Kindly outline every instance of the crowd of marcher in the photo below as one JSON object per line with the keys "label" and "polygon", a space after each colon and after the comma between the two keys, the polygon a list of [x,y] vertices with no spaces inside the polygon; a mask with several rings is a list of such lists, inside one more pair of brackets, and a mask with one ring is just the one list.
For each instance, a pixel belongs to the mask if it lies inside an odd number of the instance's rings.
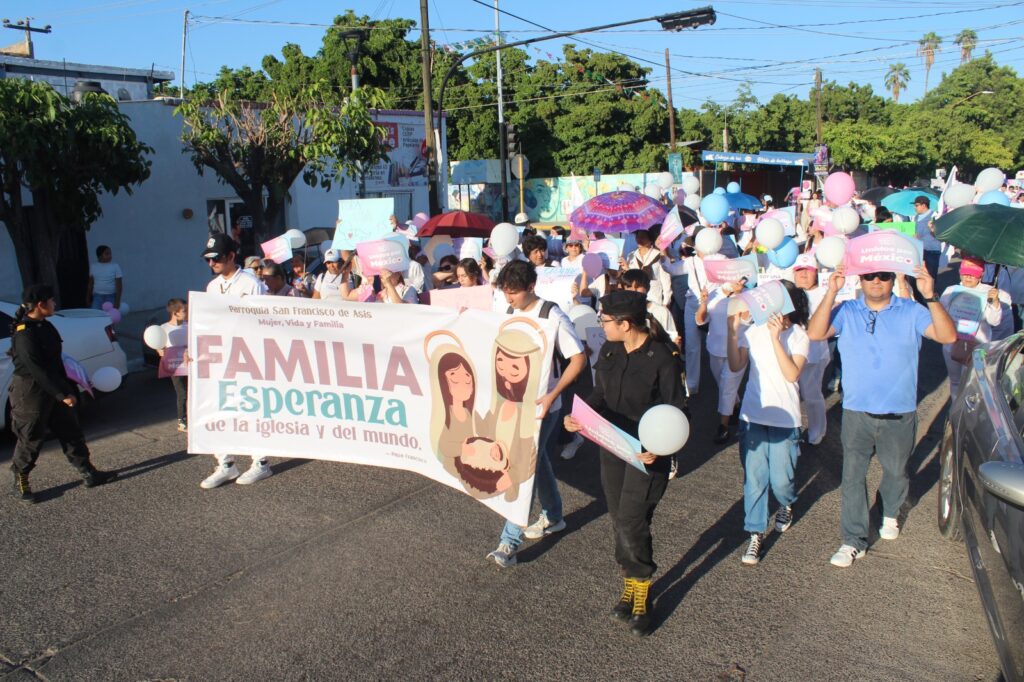
{"label": "crowd of marcher", "polygon": [[[205,291],[230,296],[264,295],[400,305],[420,304],[432,290],[490,285],[496,292],[494,312],[558,319],[558,333],[551,381],[538,402],[539,434],[534,492],[541,512],[526,528],[507,522],[489,559],[501,567],[513,567],[521,543],[565,530],[562,503],[551,462],[555,452],[570,460],[582,444],[570,407],[573,392],[618,427],[636,436],[640,418],[651,405],[670,404],[685,410],[709,396],[716,408],[713,441],[721,445],[737,438],[743,465],[744,530],[750,539],[740,559],[747,566],[762,561],[765,533],[787,531],[798,514],[796,475],[801,449],[819,447],[826,437],[826,385],[842,392],[841,444],[843,452],[841,542],[830,563],[845,568],[864,555],[870,535],[867,472],[872,455],[881,462],[882,540],[897,539],[909,483],[907,465],[916,439],[918,362],[923,338],[942,344],[954,397],[965,360],[975,344],[1004,337],[1021,327],[1024,273],[960,254],[960,286],[982,292],[985,302],[984,318],[970,339],[958,334],[957,321],[948,314],[950,295],[937,296],[935,288],[943,246],[935,237],[930,200],[922,198],[913,217],[924,260],[912,278],[886,271],[860,274],[856,293],[837,301],[847,282],[842,266],[826,272],[812,254],[823,235],[810,217],[821,197],[793,195],[795,208],[789,232],[802,253],[785,269],[768,260],[753,231],[759,211],[737,212],[721,224],[696,223],[664,250],[655,246],[662,225],[624,235],[630,248],[595,276],[583,267],[591,239],[605,238],[555,227],[547,232],[522,224],[518,249],[502,258],[485,248],[479,258],[462,258],[447,243],[431,249],[416,239],[413,224],[394,228],[410,239],[408,269],[364,277],[356,251],[330,248],[322,253],[322,270],[311,274],[301,253],[285,264],[250,257],[239,263],[238,244],[225,233],[211,234],[201,254],[214,274]],[[15,374],[12,395],[14,431],[19,437],[14,459],[17,496],[32,500],[28,479],[47,427],[60,439],[68,458],[94,486],[112,477],[93,468],[72,411],[73,391],[59,368],[60,343],[45,319],[53,313],[52,289],[29,287],[12,331]],[[649,588],[656,569],[650,528],[655,508],[677,470],[676,456],[641,455],[647,475],[603,449],[600,455],[601,479],[615,533],[615,556],[624,576],[623,594],[612,612],[640,635],[651,631]],[[765,325],[752,324],[750,314],[729,305],[748,283],[743,280],[718,284],[709,282],[706,261],[755,253],[764,280],[780,280],[793,305],[790,313],[772,315]],[[537,267],[577,268],[571,304],[592,307],[607,340],[601,349],[589,349],[566,311],[536,294]],[[201,487],[208,490],[232,481],[248,485],[273,475],[267,458],[255,457],[243,473],[232,454],[223,453]],[[121,278],[106,249],[94,274],[94,304],[121,298]],[[168,303],[167,347],[187,344],[187,304],[177,297]],[[854,201],[865,225],[894,220],[884,207]],[[178,429],[187,430],[187,379],[176,377]],[[721,253],[701,252],[703,229],[720,233]],[[702,381],[701,366],[706,348],[712,382]]]}

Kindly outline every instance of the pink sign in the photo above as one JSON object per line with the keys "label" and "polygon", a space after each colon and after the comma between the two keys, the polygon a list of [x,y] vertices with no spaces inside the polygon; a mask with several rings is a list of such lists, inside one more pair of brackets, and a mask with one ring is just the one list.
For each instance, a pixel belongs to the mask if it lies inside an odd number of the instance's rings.
{"label": "pink sign", "polygon": [[647,474],[646,466],[640,461],[638,456],[643,450],[639,441],[606,420],[577,395],[574,395],[571,415],[582,427],[580,434],[621,459]]}
{"label": "pink sign", "polygon": [[291,244],[287,238],[282,235],[261,244],[261,247],[266,257],[280,264],[288,261],[292,259],[293,255]]}
{"label": "pink sign", "polygon": [[758,269],[756,256],[749,255],[740,258],[724,259],[705,259],[703,263],[708,283],[723,284],[746,279],[746,286],[751,289],[758,283]]}
{"label": "pink sign", "polygon": [[655,243],[659,250],[665,250],[685,231],[679,213],[678,206],[676,206],[667,214],[662,226],[661,231],[658,236]]}
{"label": "pink sign", "polygon": [[360,242],[356,248],[363,276],[371,277],[380,274],[381,270],[387,270],[393,272],[401,272],[407,270],[409,265],[408,248],[401,241],[393,239],[383,239],[374,241]]}
{"label": "pink sign", "polygon": [[895,272],[913,276],[915,268],[921,265],[923,257],[923,246],[920,241],[896,231],[888,230],[881,230],[851,239],[847,243],[845,262],[845,273],[859,275],[875,272]]}
{"label": "pink sign", "polygon": [[615,270],[619,270],[619,261],[621,254],[619,247],[615,242],[609,239],[602,239],[598,240],[591,240],[587,249],[588,254],[597,254],[601,259],[605,268]]}
{"label": "pink sign", "polygon": [[792,301],[784,285],[778,279],[760,285],[753,289],[747,290],[734,297],[729,301],[728,312],[730,316],[747,309],[754,323],[759,326],[765,324],[772,315],[776,313],[784,315],[794,311],[794,307]]}
{"label": "pink sign", "polygon": [[166,348],[158,366],[158,378],[165,378],[173,376],[188,376],[188,362],[186,352],[186,348],[181,346],[174,346]]}
{"label": "pink sign", "polygon": [[979,329],[987,299],[986,294],[979,291],[958,285],[950,288],[947,292],[952,294],[949,300],[948,313],[957,325],[957,336],[962,339],[971,339],[975,338]]}
{"label": "pink sign", "polygon": [[430,291],[430,305],[454,309],[460,312],[469,309],[491,311],[494,292],[491,286],[486,284],[472,287],[459,287],[447,289],[435,289]]}

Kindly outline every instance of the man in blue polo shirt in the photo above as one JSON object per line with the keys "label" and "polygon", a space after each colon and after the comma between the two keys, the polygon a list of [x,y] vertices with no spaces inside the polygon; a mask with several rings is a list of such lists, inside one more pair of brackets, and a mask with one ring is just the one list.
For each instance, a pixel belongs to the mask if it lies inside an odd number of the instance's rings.
{"label": "man in blue polo shirt", "polygon": [[918,362],[922,336],[942,344],[955,342],[957,328],[934,293],[934,280],[923,265],[916,268],[917,287],[927,306],[893,295],[895,274],[887,271],[860,275],[863,297],[844,302],[833,310],[836,296],[845,283],[842,267],[831,275],[825,296],[807,325],[810,340],[826,340],[838,334],[838,348],[843,360],[843,411],[841,435],[843,454],[841,525],[843,544],[830,560],[833,565],[846,568],[866,552],[869,527],[869,506],[866,479],[871,456],[876,453],[884,471],[879,489],[882,500],[883,523],[878,533],[882,539],[893,540],[900,534],[897,519],[910,485],[906,467],[916,439]]}

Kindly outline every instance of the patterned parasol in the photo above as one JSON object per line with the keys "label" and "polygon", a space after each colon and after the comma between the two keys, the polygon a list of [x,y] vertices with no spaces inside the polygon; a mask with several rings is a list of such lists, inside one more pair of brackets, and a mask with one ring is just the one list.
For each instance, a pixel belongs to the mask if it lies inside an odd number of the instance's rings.
{"label": "patterned parasol", "polygon": [[641,193],[626,191],[616,191],[594,196],[572,212],[569,218],[571,224],[588,232],[604,232],[608,233],[641,231],[663,222],[668,211],[667,207],[655,200]]}

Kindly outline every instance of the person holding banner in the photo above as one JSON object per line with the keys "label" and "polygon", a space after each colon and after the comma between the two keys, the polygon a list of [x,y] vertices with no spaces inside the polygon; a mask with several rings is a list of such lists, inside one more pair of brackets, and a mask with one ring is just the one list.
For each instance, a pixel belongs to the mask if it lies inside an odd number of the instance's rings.
{"label": "person holding banner", "polygon": [[[207,284],[207,293],[241,297],[266,294],[266,287],[254,277],[241,269],[236,261],[238,254],[238,246],[227,234],[217,233],[209,237],[202,255],[216,277]],[[229,454],[216,454],[217,466],[214,472],[200,483],[202,489],[212,489],[231,481],[244,485],[251,484],[273,475],[266,458],[252,458],[252,466],[242,475],[235,465],[234,456]]]}
{"label": "person holding banner", "polygon": [[[685,411],[687,402],[680,378],[678,363],[669,344],[656,341],[648,325],[647,296],[633,291],[617,291],[601,298],[601,323],[607,337],[595,368],[595,386],[585,402],[603,417],[630,435],[638,435],[640,419],[648,409],[665,403]],[[651,526],[654,512],[667,487],[673,456],[658,457],[646,451],[638,455],[647,470],[646,474],[603,448],[600,452],[601,481],[613,527],[616,559],[623,577],[623,593],[611,613],[615,618],[628,622],[632,631],[641,636],[649,634],[653,625],[648,593],[658,565],[654,562]],[[578,432],[583,426],[571,415],[566,415],[563,422],[567,431]]]}
{"label": "person holding banner", "polygon": [[298,293],[302,297],[311,297],[315,283],[315,279],[311,274],[306,272],[304,256],[300,253],[294,255],[291,262],[291,280],[290,284]]}
{"label": "person holding banner", "polygon": [[[503,292],[513,314],[535,319],[553,317],[558,321],[558,330],[555,346],[555,359],[549,375],[548,392],[536,401],[537,416],[541,421],[537,445],[534,493],[539,500],[541,509],[538,519],[525,529],[508,520],[501,534],[498,547],[486,557],[504,569],[517,564],[516,553],[524,537],[535,539],[564,530],[566,525],[562,515],[562,502],[551,465],[551,452],[555,445],[562,392],[574,382],[586,366],[583,347],[569,318],[558,306],[540,299],[534,291],[537,279],[536,270],[531,263],[515,260],[502,267],[496,281],[496,287]],[[560,373],[557,366],[560,358],[565,364]]]}
{"label": "person holding banner", "polygon": [[764,324],[750,325],[746,311],[735,314],[728,326],[728,353],[730,370],[740,373],[749,363],[750,375],[740,407],[740,453],[744,468],[744,530],[750,534],[748,546],[741,559],[743,565],[757,565],[760,561],[765,532],[768,526],[769,487],[779,504],[774,520],[774,529],[781,534],[792,525],[792,506],[796,500],[795,469],[798,462],[801,419],[798,381],[808,357],[809,340],[805,330],[808,319],[808,304],[806,295],[788,280],[779,280],[793,305],[789,314],[773,313]]}
{"label": "person holding banner", "polygon": [[957,399],[960,380],[964,367],[970,360],[971,354],[977,345],[992,340],[992,330],[1001,324],[1003,316],[999,290],[990,285],[981,283],[985,265],[984,261],[971,257],[964,257],[959,265],[960,285],[948,286],[939,300],[956,324],[958,337],[954,343],[944,344],[942,350],[949,377],[951,402]]}
{"label": "person holding banner", "polygon": [[380,271],[380,277],[382,289],[378,296],[379,300],[384,303],[393,304],[416,304],[420,302],[415,288],[405,283],[402,272],[393,272],[383,269]]}
{"label": "person holding banner", "polygon": [[268,295],[274,296],[303,298],[303,295],[286,281],[287,277],[283,267],[279,264],[271,262],[264,265],[261,271],[261,278],[268,291]]}
{"label": "person holding banner", "polygon": [[[315,282],[312,297],[314,299],[340,298],[342,284],[352,276],[343,269],[342,262],[343,254],[338,249],[327,249],[324,255],[325,271],[319,275]],[[354,256],[350,253],[346,260],[349,264]]]}
{"label": "person holding banner", "polygon": [[914,269],[919,293],[924,297],[927,307],[893,295],[895,275],[892,271],[872,272],[859,275],[863,296],[835,305],[836,296],[846,283],[842,265],[830,277],[825,296],[810,321],[808,333],[811,340],[826,340],[838,334],[838,349],[844,360],[842,436],[843,458],[841,517],[842,544],[829,561],[837,567],[849,567],[867,551],[869,530],[869,506],[866,480],[871,457],[876,454],[883,469],[880,491],[883,519],[879,534],[883,540],[895,540],[899,534],[898,518],[909,488],[907,466],[916,438],[918,365],[922,337],[944,345],[956,341],[956,326],[934,293],[934,280],[923,265]]}

